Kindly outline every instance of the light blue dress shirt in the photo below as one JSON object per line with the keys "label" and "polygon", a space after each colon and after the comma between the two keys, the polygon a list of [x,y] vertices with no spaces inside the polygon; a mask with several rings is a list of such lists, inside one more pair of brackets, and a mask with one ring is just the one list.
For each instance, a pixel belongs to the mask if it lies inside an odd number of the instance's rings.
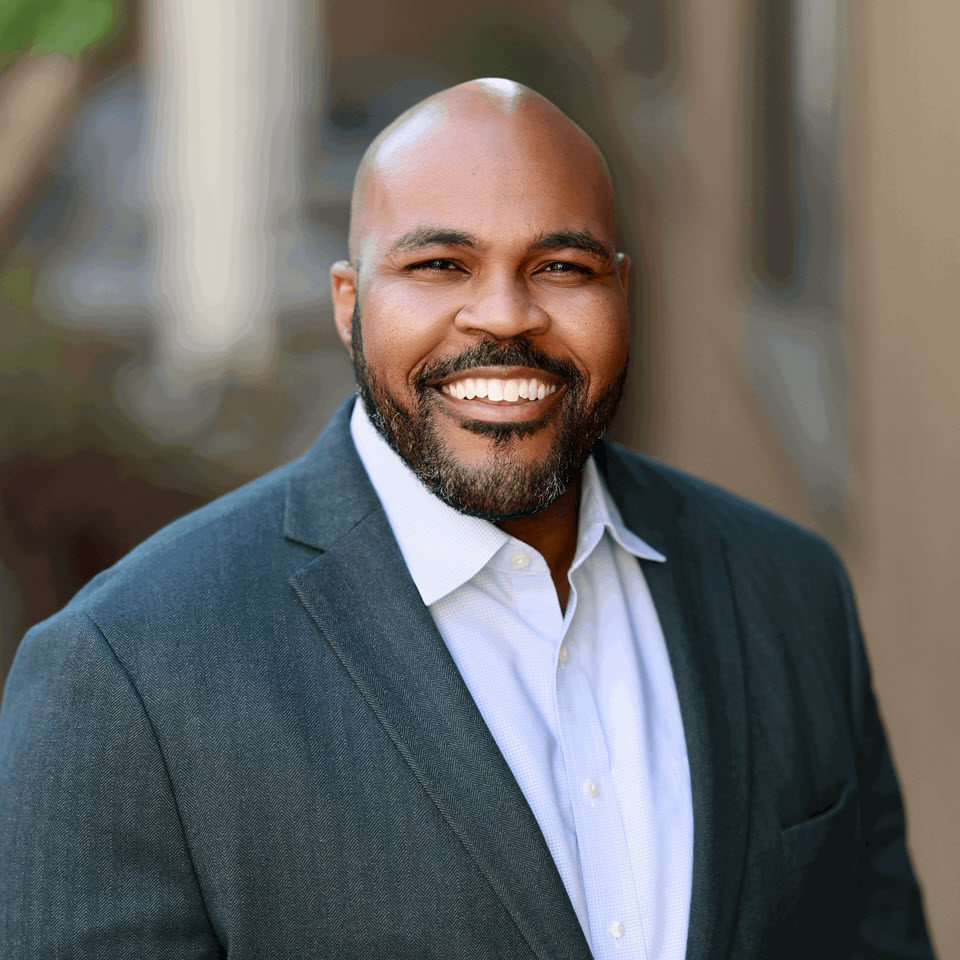
{"label": "light blue dress shirt", "polygon": [[381,501],[412,578],[487,725],[534,813],[595,958],[682,960],[685,953],[691,893],[693,830],[689,767],[677,694],[660,623],[637,558],[661,563],[666,559],[625,527],[591,457],[584,468],[576,554],[569,570],[570,596],[562,613],[547,563],[538,552],[491,523],[459,513],[431,493],[378,434],[358,401],[350,423],[354,443]]}

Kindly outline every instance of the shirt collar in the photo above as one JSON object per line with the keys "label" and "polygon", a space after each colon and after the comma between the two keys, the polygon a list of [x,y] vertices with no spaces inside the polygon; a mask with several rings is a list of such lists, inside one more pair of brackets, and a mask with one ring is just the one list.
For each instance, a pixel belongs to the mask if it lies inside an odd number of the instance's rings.
{"label": "shirt collar", "polygon": [[[462,514],[432,493],[379,434],[366,413],[362,401],[358,399],[354,406],[350,423],[351,434],[361,460],[381,502],[408,569],[425,605],[429,606],[474,577],[512,537],[490,522]],[[583,470],[577,547],[573,567],[583,562],[606,530],[623,549],[640,558],[662,562],[665,558],[624,526],[618,509],[607,489],[591,456]]]}
{"label": "shirt collar", "polygon": [[383,439],[370,421],[359,398],[354,406],[350,424],[351,434],[360,457],[382,504],[409,571],[425,605],[430,605],[472,578],[511,537],[490,522],[463,514],[442,501],[425,486],[406,463]]}
{"label": "shirt collar", "polygon": [[667,560],[664,555],[652,547],[625,526],[616,503],[609,492],[592,455],[587,460],[582,471],[581,501],[579,517],[578,542],[572,567],[578,566],[586,557],[606,530],[618,545],[637,558],[660,562]]}

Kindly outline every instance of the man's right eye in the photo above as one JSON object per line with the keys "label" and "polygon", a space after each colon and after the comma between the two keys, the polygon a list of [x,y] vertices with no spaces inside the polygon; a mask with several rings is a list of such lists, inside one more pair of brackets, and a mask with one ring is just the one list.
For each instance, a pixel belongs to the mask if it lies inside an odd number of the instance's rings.
{"label": "man's right eye", "polygon": [[446,259],[438,258],[425,261],[411,265],[407,269],[413,271],[417,270],[438,271],[450,271],[458,269],[457,265],[452,261]]}

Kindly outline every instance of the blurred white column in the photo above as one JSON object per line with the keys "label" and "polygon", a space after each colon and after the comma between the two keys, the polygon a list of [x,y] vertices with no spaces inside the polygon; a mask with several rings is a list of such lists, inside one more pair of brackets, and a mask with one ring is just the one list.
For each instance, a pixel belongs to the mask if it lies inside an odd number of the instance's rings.
{"label": "blurred white column", "polygon": [[148,182],[155,234],[154,287],[159,314],[159,340],[164,375],[174,382],[213,379],[230,370],[254,376],[271,368],[276,346],[277,250],[285,248],[278,234],[296,216],[304,194],[302,145],[305,115],[317,74],[310,29],[316,25],[317,5],[298,0],[145,0],[146,70],[149,91]]}

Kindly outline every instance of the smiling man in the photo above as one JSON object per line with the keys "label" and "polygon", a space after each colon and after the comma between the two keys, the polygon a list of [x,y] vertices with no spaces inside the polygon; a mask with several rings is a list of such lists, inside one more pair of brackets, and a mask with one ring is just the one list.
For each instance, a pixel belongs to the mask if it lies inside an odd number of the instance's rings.
{"label": "smiling man", "polygon": [[542,97],[506,80],[477,80],[440,93],[403,115],[372,143],[356,176],[348,257],[331,269],[336,326],[354,361],[360,401],[347,401],[306,456],[167,528],[89,584],[63,611],[27,634],[10,676],[0,722],[0,955],[7,957],[263,958],[268,957],[656,958],[660,959],[931,957],[919,894],[906,852],[902,809],[844,569],[822,540],[734,497],[601,439],[620,399],[628,356],[627,258],[617,251],[613,199],[606,163],[588,137]]}

